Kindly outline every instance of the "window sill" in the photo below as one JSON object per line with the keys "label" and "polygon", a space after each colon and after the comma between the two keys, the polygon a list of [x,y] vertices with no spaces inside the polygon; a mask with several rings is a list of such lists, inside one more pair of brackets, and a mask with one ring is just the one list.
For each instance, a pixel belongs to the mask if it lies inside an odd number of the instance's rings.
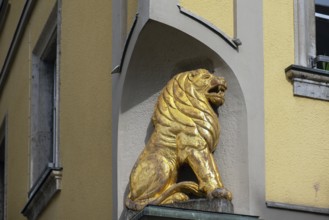
{"label": "window sill", "polygon": [[305,97],[309,98],[329,101],[329,71],[319,69],[315,69],[301,66],[297,65],[291,65],[285,69],[285,73],[288,80],[292,82],[293,86],[293,92],[295,96]]}
{"label": "window sill", "polygon": [[25,216],[30,220],[32,220],[36,219],[39,215],[49,203],[52,198],[61,190],[62,168],[51,168],[41,180],[40,178],[40,183],[34,191],[29,197],[28,201],[24,208],[23,207],[22,214]]}

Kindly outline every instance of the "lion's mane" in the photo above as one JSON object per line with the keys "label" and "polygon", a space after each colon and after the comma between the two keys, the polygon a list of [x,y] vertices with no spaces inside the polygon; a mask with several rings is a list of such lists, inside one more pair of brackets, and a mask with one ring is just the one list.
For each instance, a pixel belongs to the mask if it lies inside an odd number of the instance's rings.
{"label": "lion's mane", "polygon": [[156,130],[160,131],[169,130],[171,135],[162,137],[160,132],[157,137],[164,140],[160,142],[165,146],[171,146],[175,145],[175,138],[176,134],[183,131],[186,132],[193,132],[197,131],[205,140],[212,153],[215,149],[219,138],[220,129],[217,116],[206,98],[204,94],[200,94],[195,87],[191,79],[191,72],[187,72],[178,75],[169,81],[166,87],[162,91],[157,102],[152,119]]}

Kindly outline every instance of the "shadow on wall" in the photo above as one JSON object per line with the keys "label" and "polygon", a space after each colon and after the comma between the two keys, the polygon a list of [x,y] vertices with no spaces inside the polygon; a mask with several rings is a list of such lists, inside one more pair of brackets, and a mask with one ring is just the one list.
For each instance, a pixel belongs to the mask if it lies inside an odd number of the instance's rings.
{"label": "shadow on wall", "polygon": [[125,78],[121,100],[121,111],[119,115],[118,138],[118,196],[118,214],[124,209],[124,199],[126,195],[130,172],[134,164],[153,130],[151,119],[157,98],[161,90],[174,75],[180,72],[200,68],[205,68],[217,75],[223,76],[228,83],[228,89],[226,93],[226,101],[219,111],[219,119],[222,127],[219,146],[214,154],[225,185],[233,194],[233,201],[236,213],[248,214],[249,208],[249,187],[247,133],[247,127],[246,108],[242,91],[235,75],[226,63],[221,59],[219,55],[205,45],[186,34],[176,29],[151,20],[140,33],[126,72],[121,75]]}

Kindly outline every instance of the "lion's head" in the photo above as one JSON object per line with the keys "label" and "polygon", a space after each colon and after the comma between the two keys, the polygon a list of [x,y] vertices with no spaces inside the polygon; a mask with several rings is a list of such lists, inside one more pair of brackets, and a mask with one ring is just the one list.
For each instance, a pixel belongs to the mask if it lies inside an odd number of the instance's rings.
{"label": "lion's head", "polygon": [[208,71],[204,69],[200,69],[196,70],[190,71],[186,74],[188,74],[188,78],[192,83],[194,87],[195,90],[200,94],[204,94],[210,104],[216,106],[216,107],[220,106],[224,103],[225,99],[224,98],[224,94],[227,88],[227,84],[224,78],[223,77],[219,77],[212,74]]}
{"label": "lion's head", "polygon": [[194,134],[199,133],[205,140],[209,148],[213,151],[217,144],[220,130],[217,113],[217,108],[224,103],[224,93],[227,87],[224,78],[216,76],[204,69],[199,69],[180,73],[170,80],[162,91],[158,99],[152,119],[153,123],[157,129],[161,130],[166,129],[171,133],[166,136],[174,138],[171,141],[167,138],[163,145],[175,144],[174,136],[183,130],[187,133]]}

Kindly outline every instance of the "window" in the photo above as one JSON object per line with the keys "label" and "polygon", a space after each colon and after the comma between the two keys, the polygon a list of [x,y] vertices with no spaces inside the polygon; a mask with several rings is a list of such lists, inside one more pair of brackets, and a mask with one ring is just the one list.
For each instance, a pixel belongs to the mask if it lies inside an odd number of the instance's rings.
{"label": "window", "polygon": [[316,53],[317,57],[315,59],[314,67],[325,70],[329,71],[329,40],[328,42],[329,36],[329,1],[327,0],[316,0],[315,3],[315,7],[316,29]]}
{"label": "window", "polygon": [[293,94],[296,96],[304,97],[329,101],[329,56],[327,56],[329,51],[329,45],[328,40],[329,34],[328,30],[329,26],[329,0],[295,0],[295,45],[295,64],[286,68],[285,72],[288,79],[293,85]]}
{"label": "window", "polygon": [[31,184],[35,185],[38,180],[42,175],[45,172],[50,168],[54,167],[56,158],[54,158],[55,154],[54,149],[55,149],[56,127],[56,86],[56,37],[54,36],[49,43],[47,53],[41,55],[37,54],[33,54],[32,89],[31,100],[32,104],[31,109],[32,114],[31,117],[31,167]]}
{"label": "window", "polygon": [[36,219],[52,198],[61,188],[61,168],[59,163],[58,146],[58,101],[59,87],[58,83],[59,73],[58,65],[59,61],[58,40],[59,33],[58,22],[58,5],[56,3],[41,33],[32,53],[31,95],[31,115],[30,119],[31,129],[30,152],[30,190],[28,193],[28,201],[21,213],[29,219]]}

